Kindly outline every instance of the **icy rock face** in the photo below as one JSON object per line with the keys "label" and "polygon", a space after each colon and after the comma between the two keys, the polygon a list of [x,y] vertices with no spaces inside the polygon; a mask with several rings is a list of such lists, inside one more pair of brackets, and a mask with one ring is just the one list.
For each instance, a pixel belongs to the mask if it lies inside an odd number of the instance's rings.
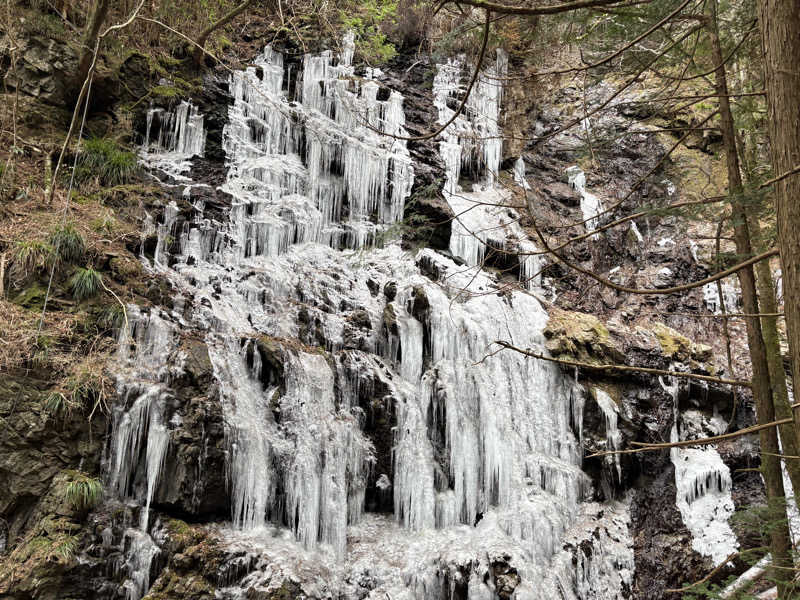
{"label": "icy rock face", "polygon": [[[502,91],[502,79],[506,74],[507,56],[499,49],[495,64],[479,74],[463,112],[440,135],[439,149],[446,171],[446,181],[443,192],[456,217],[452,225],[450,248],[451,253],[465,261],[468,266],[482,266],[489,257],[502,269],[508,270],[515,261],[521,283],[530,289],[541,284],[540,272],[545,265],[544,260],[519,224],[520,215],[511,205],[512,193],[495,185],[502,155],[502,137],[499,125]],[[439,124],[443,125],[451,120],[461,101],[458,97],[466,91],[462,82],[464,71],[461,59],[438,65],[433,84],[434,102],[439,114]],[[524,177],[525,167],[520,157],[514,168],[514,179],[525,191],[530,189]],[[468,175],[475,181],[472,192],[464,191],[459,183],[463,175]]]}
{"label": "icy rock face", "polygon": [[169,354],[173,351],[176,338],[174,327],[156,312],[143,314],[134,306],[128,308],[128,327],[123,327],[119,341],[117,381],[117,393],[123,402],[114,406],[110,470],[111,486],[121,498],[133,498],[145,504],[141,519],[141,529],[146,532],[148,527],[149,508],[153,498],[169,443],[169,434],[166,412],[171,396],[169,385],[171,376],[180,370],[180,366],[168,360]]}
{"label": "icy rock face", "polygon": [[153,171],[161,172],[179,181],[188,181],[185,174],[190,168],[189,160],[194,156],[202,156],[204,152],[206,136],[204,125],[204,118],[197,107],[186,101],[182,101],[173,111],[158,107],[149,109],[146,116],[146,128],[144,141],[140,151],[140,156],[145,165]]}
{"label": "icy rock face", "polygon": [[581,196],[580,206],[584,221],[584,225],[588,233],[594,231],[599,225],[599,216],[604,210],[601,200],[595,195],[587,191],[585,187],[586,183],[586,177],[584,171],[577,166],[571,166],[566,171],[569,185],[573,187]]}
{"label": "icy rock face", "polygon": [[290,92],[284,86],[282,55],[268,47],[252,68],[233,74],[231,85],[234,102],[222,137],[230,173],[224,189],[237,200],[232,210],[229,235],[234,238],[234,248],[241,254],[232,260],[258,255],[275,256],[297,243],[318,242],[337,248],[360,248],[375,241],[379,233],[402,218],[405,197],[409,195],[413,182],[413,168],[404,142],[380,134],[404,135],[402,97],[393,91],[387,100],[377,100],[380,85],[375,81],[355,79],[347,50],[336,62],[330,52],[305,57],[301,83],[294,92],[298,101],[291,102]]}
{"label": "icy rock face", "polygon": [[[692,548],[702,555],[710,557],[716,566],[738,549],[738,543],[728,521],[735,511],[731,493],[732,482],[730,470],[714,447],[706,445],[701,447],[675,447],[670,449],[670,457],[675,469],[676,503],[685,524],[692,535]],[[679,414],[677,395],[679,391],[679,382],[668,384],[661,380],[662,387],[673,394],[675,410],[674,420],[670,438],[672,442],[699,438],[724,433],[727,424],[717,414],[709,420],[697,411],[689,410]]]}
{"label": "icy rock face", "polygon": [[[605,419],[606,445],[607,450],[612,451],[620,450],[622,442],[622,435],[618,428],[619,408],[616,403],[607,392],[599,388],[595,388],[594,393],[595,399],[603,414]],[[620,483],[622,479],[622,472],[620,458],[618,454],[605,457],[606,462],[612,466],[613,470],[617,477],[612,481],[612,485]]]}
{"label": "icy rock face", "polygon": [[[152,266],[164,270],[177,292],[171,314],[131,312],[132,330],[121,339],[119,384],[126,400],[116,407],[110,477],[118,494],[147,505],[163,477],[164,430],[181,428],[180,407],[170,407],[169,384],[183,365],[174,360],[183,330],[203,336],[219,388],[225,422],[231,523],[220,531],[238,565],[221,574],[218,597],[232,600],[276,590],[289,580],[309,597],[421,599],[517,597],[620,598],[629,569],[627,524],[613,510],[584,519],[589,480],[580,468],[583,392],[553,364],[512,353],[490,355],[495,340],[544,351],[545,311],[533,296],[518,292],[501,293],[498,278],[474,266],[467,270],[429,248],[411,256],[396,243],[371,246],[377,237],[400,218],[414,173],[404,142],[374,132],[375,128],[403,135],[402,97],[373,80],[354,78],[351,37],[338,58],[329,52],[307,57],[295,90],[279,53],[267,48],[254,66],[231,79],[232,104],[224,136],[228,173],[224,189],[234,198],[226,222],[212,221],[198,205],[191,219],[179,225],[169,206],[157,231],[160,248],[168,236],[176,237],[178,252]],[[457,164],[481,170],[485,188],[472,194],[477,203],[501,195],[493,186],[501,148],[497,118],[502,90],[496,80],[485,79],[470,102],[464,127],[496,136],[445,137],[458,151]],[[588,540],[598,526],[608,533],[591,556],[563,550],[564,539]],[[503,224],[506,240],[536,250],[513,221]],[[533,275],[535,266],[525,261],[519,271]],[[435,85],[437,102],[445,102],[440,82]],[[505,72],[501,54],[493,73]],[[551,576],[539,577],[549,564]]]}

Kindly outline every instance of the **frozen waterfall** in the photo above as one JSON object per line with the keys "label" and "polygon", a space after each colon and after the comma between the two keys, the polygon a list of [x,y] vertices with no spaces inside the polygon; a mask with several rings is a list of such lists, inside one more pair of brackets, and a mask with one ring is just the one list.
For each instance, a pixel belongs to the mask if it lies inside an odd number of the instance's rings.
{"label": "frozen waterfall", "polygon": [[[670,456],[675,469],[676,503],[687,529],[692,533],[692,548],[702,555],[710,556],[716,566],[738,549],[738,543],[728,521],[735,511],[731,494],[732,481],[730,471],[714,446],[703,446],[698,448],[684,447],[671,447]],[[667,385],[662,378],[661,385],[674,397],[674,417],[670,441],[696,439],[709,434],[718,435],[725,431],[726,423],[720,418],[707,419],[696,411],[688,410],[680,414],[678,406],[679,381]],[[708,433],[703,433],[703,428],[709,429]]]}
{"label": "frozen waterfall", "polygon": [[[504,265],[509,262],[516,262],[520,280],[529,290],[541,284],[540,270],[545,266],[544,260],[519,224],[520,215],[513,205],[513,195],[510,189],[497,185],[502,153],[502,136],[499,124],[502,94],[502,80],[507,70],[507,58],[504,52],[498,50],[495,64],[481,72],[469,97],[464,111],[440,134],[439,149],[446,171],[446,181],[443,192],[455,216],[450,241],[450,251],[469,266],[484,266],[491,260]],[[433,81],[434,104],[438,111],[440,125],[446,123],[453,117],[461,93],[466,92],[462,84],[463,60],[456,59],[437,66],[437,73]],[[530,189],[524,178],[524,165],[520,159],[514,167],[514,180],[526,191]],[[459,182],[465,173],[475,181],[470,192],[463,189]]]}
{"label": "frozen waterfall", "polygon": [[[119,497],[136,499],[144,508],[139,538],[144,535],[172,437],[181,433],[180,408],[171,400],[170,385],[183,369],[181,335],[188,330],[204,339],[217,381],[224,422],[232,522],[218,529],[229,550],[249,567],[222,577],[218,598],[232,600],[250,597],[248,589],[269,590],[284,576],[303,583],[306,595],[430,600],[449,599],[458,586],[472,598],[493,598],[502,582],[495,570],[506,564],[508,581],[521,581],[514,598],[617,599],[631,580],[633,568],[626,509],[596,510],[584,502],[591,483],[581,469],[583,391],[553,364],[512,353],[489,355],[496,339],[543,350],[547,313],[533,296],[517,291],[498,295],[499,277],[483,269],[465,269],[430,248],[411,255],[397,243],[374,244],[401,216],[413,183],[413,165],[405,143],[374,131],[404,133],[403,96],[381,84],[379,72],[358,77],[352,64],[353,38],[347,37],[341,55],[328,52],[304,57],[300,76],[288,77],[283,55],[268,46],[249,68],[230,77],[231,103],[223,136],[227,176],[222,188],[233,200],[222,221],[206,214],[201,203],[186,212],[177,202],[167,207],[158,228],[157,258],[147,265],[164,272],[177,292],[172,312],[131,308],[131,331],[121,335],[118,380],[121,402],[115,408],[109,477]],[[460,217],[452,232],[452,252],[475,268],[485,257],[485,245],[529,251],[519,266],[521,277],[534,279],[540,264],[497,182],[502,144],[498,119],[503,87],[487,76],[439,147],[448,166],[447,199]],[[158,163],[142,159],[186,186],[203,185],[187,179],[186,154],[203,147],[192,137],[203,117],[187,108],[196,126],[177,129],[177,142],[158,140]],[[442,119],[448,113],[447,98],[458,92],[460,65],[442,65],[433,92]],[[143,561],[131,561],[132,600],[137,600],[150,584],[141,578]],[[469,194],[457,191],[460,169],[482,180]],[[367,414],[378,409],[388,417],[383,429],[366,428]],[[371,510],[366,497],[388,499],[384,513]],[[501,52],[488,74],[504,74],[506,60]],[[579,550],[583,539],[590,540],[595,553]]]}

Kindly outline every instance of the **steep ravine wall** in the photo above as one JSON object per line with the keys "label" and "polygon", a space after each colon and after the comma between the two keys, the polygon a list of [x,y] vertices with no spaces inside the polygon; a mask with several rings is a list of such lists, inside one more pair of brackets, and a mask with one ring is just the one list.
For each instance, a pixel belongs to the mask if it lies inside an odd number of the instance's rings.
{"label": "steep ravine wall", "polygon": [[[418,253],[416,260],[398,257],[390,247],[354,268],[326,249],[246,267],[230,258],[209,258],[238,232],[220,227],[237,205],[247,240],[259,225],[257,202],[241,203],[229,181],[230,156],[222,147],[234,100],[228,75],[221,70],[206,74],[202,93],[190,99],[204,119],[205,147],[202,159],[188,155],[189,171],[176,174],[171,164],[153,171],[168,185],[164,198],[147,205],[148,222],[141,213],[142,240],[130,245],[165,288],[141,309],[129,308],[135,346],[124,339],[115,372],[118,393],[108,420],[48,423],[30,407],[39,392],[30,376],[3,383],[4,419],[16,433],[0,441],[3,470],[12,480],[1,506],[10,550],[47,514],[69,520],[79,542],[75,560],[50,567],[48,561],[26,570],[7,549],[0,565],[0,598],[141,598],[222,598],[365,597],[396,575],[369,569],[370,553],[351,555],[353,579],[342,582],[327,556],[301,554],[287,530],[273,530],[268,544],[230,531],[228,522],[257,508],[274,523],[286,525],[312,549],[319,539],[334,546],[360,540],[404,573],[404,593],[427,598],[474,596],[524,598],[547,578],[523,567],[526,549],[469,555],[494,529],[479,499],[466,509],[469,521],[429,542],[443,553],[436,577],[423,562],[414,569],[400,551],[415,551],[414,539],[392,524],[392,514],[413,527],[414,518],[465,521],[413,499],[419,473],[407,473],[409,502],[394,500],[382,477],[399,486],[397,422],[412,423],[400,407],[413,406],[404,381],[418,377],[439,359],[479,340],[468,359],[476,363],[499,330],[468,314],[455,313],[468,338],[437,318],[449,304],[440,280],[464,267],[463,257],[453,256],[450,244],[453,210],[442,192],[448,175],[437,140],[406,145],[415,175],[397,220],[404,247]],[[605,598],[604,589],[624,598],[662,598],[662,589],[701,577],[711,566],[710,559],[692,551],[692,538],[677,509],[674,468],[666,452],[600,462],[580,461],[580,455],[631,441],[668,440],[677,410],[694,409],[710,417],[729,408],[727,391],[687,386],[674,395],[650,377],[618,379],[599,372],[573,373],[507,357],[486,370],[487,384],[508,377],[515,399],[504,412],[482,414],[508,424],[504,436],[524,436],[521,414],[533,404],[563,397],[551,410],[565,410],[560,439],[582,441],[583,447],[536,448],[569,464],[538,462],[543,493],[560,484],[581,487],[580,518],[592,525],[595,542],[568,532],[542,557],[567,574],[579,564],[587,579],[570,581],[566,598]],[[637,320],[639,314],[697,306],[698,297],[639,306],[549,271],[554,284],[541,295],[551,320],[536,300],[514,296],[517,328],[541,327],[533,334],[554,355],[666,368],[683,361],[702,373],[721,367],[710,351],[669,330]],[[324,421],[314,407],[328,402],[337,421],[324,424],[328,438],[363,435],[373,448],[373,461],[365,471],[358,456],[343,459],[344,470],[319,485],[351,485],[340,501],[363,492],[366,512],[362,525],[348,532],[321,522],[302,534],[307,496],[286,512],[296,482],[282,472],[289,453],[245,455],[265,462],[230,466],[245,440],[232,448],[229,428],[252,385],[258,399],[253,406],[278,426],[262,439],[335,463],[336,443],[304,448],[292,423],[312,429]],[[666,266],[674,276],[695,277],[705,270],[678,249],[685,248],[675,223],[652,222],[641,246],[611,234],[575,250],[597,269],[610,268],[609,255],[625,270],[644,260],[651,272],[635,274],[645,282]],[[577,147],[562,139],[553,145],[531,144],[522,153],[535,202],[530,216],[546,220],[580,216],[580,200],[564,178],[564,170],[577,161]],[[439,119],[430,87],[437,65],[402,56],[376,77],[377,101],[388,102],[391,90],[403,96],[404,131],[414,136]],[[466,481],[485,467],[461,463],[460,472],[447,466],[470,452],[468,436],[456,452],[452,430],[474,422],[450,423],[433,408],[426,418],[429,440],[405,440],[410,450],[429,444],[436,490],[456,490],[455,472]],[[621,190],[648,169],[658,148],[644,139],[609,157],[609,167],[589,176],[589,187]],[[104,475],[105,502],[88,514],[67,510],[60,496],[58,474],[66,467]],[[151,444],[138,458],[118,454],[120,422],[148,392],[143,430],[132,430],[130,440],[162,426],[166,441],[159,454]],[[504,124],[506,134],[527,136],[535,127],[552,128],[562,119],[559,95],[551,105],[531,104],[531,120]],[[232,488],[232,468],[254,469],[238,476],[258,478],[264,469],[276,471],[275,497],[262,500]],[[457,405],[445,394],[467,373],[440,364],[430,376],[440,411]],[[744,443],[721,453],[730,468],[754,465],[753,449]],[[748,505],[759,498],[751,480],[733,479],[733,498]],[[719,333],[684,328],[685,322],[668,323],[719,351]],[[474,305],[485,313],[509,310],[502,296],[493,294]],[[477,282],[487,290],[495,286],[499,261]],[[554,500],[545,496],[548,527],[558,529]],[[513,378],[527,375],[545,390],[523,389]],[[233,328],[227,338],[208,336],[221,321]],[[253,310],[230,300],[236,294],[265,308]],[[503,484],[471,484],[501,496]],[[633,541],[634,570],[624,556],[627,539]],[[298,552],[299,570],[289,569],[285,555]],[[331,373],[306,389],[303,377]],[[264,163],[264,171],[279,173],[289,165]],[[146,134],[145,110],[137,121],[138,134]],[[736,423],[748,423],[747,398]],[[420,345],[419,365],[412,357],[411,340]],[[298,279],[286,279],[280,268],[294,269]],[[296,326],[273,326],[289,315]],[[666,237],[673,239],[667,251],[657,243]],[[292,85],[281,73],[278,90]],[[556,292],[554,307],[543,299]],[[466,399],[473,388],[457,388]],[[251,325],[261,335],[243,334]],[[564,86],[565,103],[574,92]],[[368,229],[381,219],[370,215]],[[124,465],[114,471],[115,455]]]}

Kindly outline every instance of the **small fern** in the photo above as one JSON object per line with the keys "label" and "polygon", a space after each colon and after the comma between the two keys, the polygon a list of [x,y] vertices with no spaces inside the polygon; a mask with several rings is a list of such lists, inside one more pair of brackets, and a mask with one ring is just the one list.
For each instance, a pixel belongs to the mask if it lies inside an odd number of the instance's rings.
{"label": "small fern", "polygon": [[64,226],[60,226],[53,231],[50,237],[50,245],[54,248],[58,258],[67,263],[74,263],[79,261],[83,258],[86,248],[85,241],[81,233],[77,231],[73,224],[65,224]]}
{"label": "small fern", "polygon": [[103,487],[102,483],[99,479],[78,471],[70,471],[71,480],[66,484],[64,495],[66,501],[76,510],[80,511],[93,509],[100,501],[103,494]]}
{"label": "small fern", "polygon": [[96,296],[102,287],[102,276],[92,268],[88,268],[78,268],[69,281],[69,285],[73,298],[79,302]]}

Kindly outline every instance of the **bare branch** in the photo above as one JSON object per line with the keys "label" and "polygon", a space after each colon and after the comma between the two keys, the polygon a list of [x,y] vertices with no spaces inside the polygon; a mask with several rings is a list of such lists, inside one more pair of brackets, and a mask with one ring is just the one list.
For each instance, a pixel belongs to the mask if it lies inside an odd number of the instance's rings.
{"label": "bare branch", "polygon": [[667,376],[699,380],[714,383],[744,387],[751,387],[748,381],[732,380],[710,376],[657,369],[624,365],[606,364],[594,365],[596,364],[553,358],[525,349],[519,348],[505,341],[496,341],[493,343],[527,356],[572,367],[576,367],[599,371],[636,372],[654,375]]}
{"label": "bare branch", "polygon": [[[530,16],[549,15],[562,13],[584,8],[589,8],[599,6],[608,6],[622,3],[624,0],[581,0],[566,3],[547,6],[526,7],[518,6],[512,6],[490,2],[483,0],[451,0],[445,3],[454,3],[460,5],[467,5],[503,14]],[[642,0],[639,4],[646,4],[653,0]]]}
{"label": "bare branch", "polygon": [[245,0],[244,2],[230,11],[215,22],[206,27],[199,35],[195,46],[196,46],[192,57],[195,63],[199,65],[201,63],[204,52],[203,49],[208,38],[215,30],[225,25],[247,9],[255,0]]}

